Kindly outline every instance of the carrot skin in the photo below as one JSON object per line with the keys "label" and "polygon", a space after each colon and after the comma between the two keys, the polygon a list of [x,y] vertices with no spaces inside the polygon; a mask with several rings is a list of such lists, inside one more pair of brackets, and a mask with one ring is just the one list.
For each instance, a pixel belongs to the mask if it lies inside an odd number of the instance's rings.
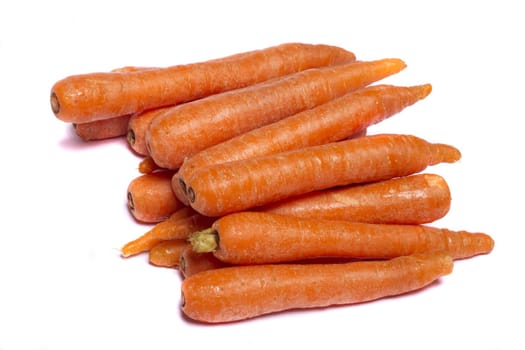
{"label": "carrot skin", "polygon": [[183,251],[180,257],[179,268],[183,277],[186,278],[190,276],[194,275],[200,272],[213,269],[222,268],[230,265],[225,263],[218,259],[211,253],[199,253],[194,251],[188,242],[188,245]]}
{"label": "carrot skin", "polygon": [[445,162],[451,163],[460,159],[461,155],[457,149],[450,145],[431,143],[411,135],[379,134],[317,146],[313,146],[272,155],[210,166],[196,171],[190,179],[186,179],[191,206],[199,213],[209,216],[220,216],[237,211],[245,210],[294,196],[318,190],[339,186],[384,180],[416,173],[424,170],[427,166]]}
{"label": "carrot skin", "polygon": [[124,116],[114,117],[107,119],[84,123],[79,123],[73,124],[76,135],[85,141],[102,140],[123,136],[127,134],[128,125],[131,115],[122,115]]}
{"label": "carrot skin", "polygon": [[451,257],[442,253],[405,256],[383,261],[361,261],[338,264],[283,264],[228,267],[201,272],[185,279],[181,287],[182,299],[181,308],[186,316],[196,321],[208,323],[224,323],[244,320],[267,314],[294,309],[305,309],[366,302],[389,296],[399,295],[423,288],[439,278],[452,272],[453,262]]}
{"label": "carrot skin", "polygon": [[132,69],[128,72],[92,73],[69,76],[55,83],[51,90],[51,108],[58,119],[67,122],[87,122],[185,102],[223,91],[243,87],[275,77],[314,67],[336,64],[355,60],[355,54],[338,47],[325,45],[313,45],[298,43],[287,43],[281,45],[202,62],[155,69]]}
{"label": "carrot skin", "polygon": [[149,262],[153,265],[161,267],[178,267],[182,253],[185,248],[189,247],[189,243],[185,240],[178,239],[180,240],[169,240],[160,242],[154,246],[149,250]]}
{"label": "carrot skin", "polygon": [[277,121],[302,111],[309,109],[356,90],[402,70],[407,66],[400,59],[384,59],[370,62],[355,62],[329,67],[315,68],[239,89],[225,92],[173,107],[153,120],[147,132],[146,139],[149,154],[160,166],[170,169],[178,169],[186,159],[207,148],[249,131]]}
{"label": "carrot skin", "polygon": [[367,184],[346,186],[338,188],[312,192],[275,202],[257,209],[259,211],[299,217],[374,223],[393,224],[421,224],[430,223],[443,217],[449,212],[451,201],[451,195],[449,187],[445,179],[437,174],[416,174]]}

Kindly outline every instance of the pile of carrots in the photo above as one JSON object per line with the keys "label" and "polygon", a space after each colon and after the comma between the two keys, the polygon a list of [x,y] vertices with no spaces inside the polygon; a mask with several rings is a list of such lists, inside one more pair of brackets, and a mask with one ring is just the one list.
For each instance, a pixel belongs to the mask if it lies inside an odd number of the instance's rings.
{"label": "pile of carrots", "polygon": [[445,178],[423,170],[439,163],[455,163],[462,155],[452,144],[432,143],[414,135],[394,134],[367,135],[367,128],[393,116],[431,94],[432,85],[398,86],[377,83],[407,67],[402,60],[392,58],[359,62],[353,53],[337,46],[287,43],[203,62],[161,68],[147,67],[125,67],[109,72],[69,76],[52,85],[51,108],[58,119],[73,124],[79,137],[86,141],[125,136],[133,152],[142,156],[137,177],[129,183],[127,196],[130,211],[138,221],[152,225],[146,233],[121,247],[123,258],[146,252],[152,265],[178,268],[184,278],[181,287],[181,309],[187,317],[201,322],[214,323],[238,321],[285,310],[364,302],[420,289],[452,271],[454,261],[492,252],[494,240],[485,233],[451,230],[430,225],[448,213],[452,198]]}

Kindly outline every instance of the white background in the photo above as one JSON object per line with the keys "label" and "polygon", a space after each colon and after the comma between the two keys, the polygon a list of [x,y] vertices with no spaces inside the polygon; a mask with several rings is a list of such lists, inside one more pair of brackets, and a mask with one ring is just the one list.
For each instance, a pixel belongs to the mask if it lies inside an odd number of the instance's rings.
{"label": "white background", "polygon": [[[285,2],[178,1],[92,1],[3,1],[0,6],[0,126],[1,158],[0,205],[0,349],[164,349],[206,347],[215,349],[282,348],[431,349],[524,349],[523,328],[524,303],[523,270],[523,199],[525,195],[522,178],[524,143],[522,134],[524,90],[523,15],[519,1],[312,1]],[[106,70],[126,65],[163,66],[194,62],[291,41],[334,44],[353,51],[359,59],[402,58],[409,67],[385,82],[408,85],[432,82],[434,92],[425,100],[371,129],[369,133],[388,132],[411,133],[432,141],[454,144],[464,156],[457,164],[432,167],[429,171],[445,175],[453,195],[451,211],[436,226],[490,233],[497,243],[491,254],[457,262],[453,273],[421,292],[360,305],[279,314],[227,325],[204,326],[184,320],[179,310],[180,277],[177,271],[150,266],[145,255],[126,260],[120,258],[118,249],[150,228],[133,221],[126,209],[126,187],[136,175],[139,158],[132,154],[123,139],[89,143],[78,141],[70,126],[54,118],[49,105],[49,91],[54,82],[69,75]]]}

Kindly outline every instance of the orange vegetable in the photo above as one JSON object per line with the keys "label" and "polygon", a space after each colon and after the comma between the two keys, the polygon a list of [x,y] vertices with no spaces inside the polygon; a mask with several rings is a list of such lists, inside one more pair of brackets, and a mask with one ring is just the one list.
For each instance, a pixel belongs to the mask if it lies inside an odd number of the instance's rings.
{"label": "orange vegetable", "polygon": [[193,100],[216,93],[249,85],[309,68],[341,63],[355,60],[355,55],[341,48],[325,45],[315,45],[296,43],[288,43],[276,46],[203,62],[156,69],[132,69],[128,72],[92,73],[69,76],[55,83],[51,90],[51,108],[58,119],[67,122],[81,123],[123,115]]}
{"label": "orange vegetable", "polygon": [[127,135],[128,123],[131,117],[130,115],[122,115],[124,116],[114,117],[107,119],[84,123],[74,123],[73,126],[76,134],[84,141],[101,140]]}
{"label": "orange vegetable", "polygon": [[229,265],[216,258],[212,253],[199,253],[194,251],[189,243],[187,243],[187,247],[183,250],[181,256],[180,255],[179,269],[182,275],[186,278],[195,274],[203,271],[225,267]]}
{"label": "orange vegetable", "polygon": [[128,206],[133,216],[139,221],[147,223],[156,223],[164,220],[177,210],[183,207],[182,203],[176,199],[171,189],[171,178],[174,172],[168,171],[159,171],[153,173],[141,175],[133,179],[128,186],[127,199],[128,197]]}
{"label": "orange vegetable", "polygon": [[397,59],[385,59],[376,61],[351,63],[307,70],[280,78],[243,88],[214,95],[195,101],[175,106],[153,120],[147,132],[146,139],[149,154],[159,166],[174,170],[180,167],[185,159],[204,149],[246,132],[274,122],[299,112],[319,105],[350,92],[366,86],[376,81],[398,72],[406,67],[404,62]]}
{"label": "orange vegetable", "polygon": [[417,253],[427,253],[439,251],[447,252],[455,259],[466,258],[491,252],[495,243],[489,235],[482,233],[472,233],[465,231],[455,231],[420,225],[375,224],[307,218],[300,218],[276,214],[253,212],[240,212],[221,217],[208,229],[192,234],[189,239],[196,252],[213,252],[216,257],[222,261],[233,264],[260,264],[296,261],[321,257],[335,257],[363,259],[382,259]]}
{"label": "orange vegetable", "polygon": [[186,240],[178,239],[169,240],[158,243],[149,250],[149,262],[154,265],[161,267],[178,267],[183,250],[188,247],[192,248]]}
{"label": "orange vegetable", "polygon": [[147,156],[148,152],[146,145],[146,136],[147,130],[153,119],[162,114],[172,106],[167,106],[136,113],[132,115],[129,121],[126,132],[127,138],[128,143],[135,152],[140,155]]}
{"label": "orange vegetable", "polygon": [[[369,126],[377,123],[399,112],[403,109],[426,97],[431,91],[431,84],[409,87],[401,87],[389,85],[379,85],[367,87],[343,96],[321,105],[286,118],[279,121],[243,134],[199,152],[185,161],[172,179],[172,187],[179,200],[184,203],[189,202],[181,196],[185,191],[185,178],[191,178],[193,171],[210,165],[268,155],[305,147],[323,144],[346,139],[358,132],[365,130]],[[180,192],[176,187],[181,187]]]}
{"label": "orange vegetable", "polygon": [[405,256],[383,261],[361,261],[337,264],[283,264],[228,267],[201,272],[185,279],[182,283],[182,310],[186,316],[197,321],[209,323],[220,323],[244,320],[266,314],[280,312],[287,310],[325,307],[333,305],[360,303],[390,296],[398,295],[423,288],[439,278],[452,272],[453,262],[451,257],[442,253]]}
{"label": "orange vegetable", "polygon": [[163,170],[157,166],[151,157],[148,156],[143,158],[140,162],[138,166],[138,171],[142,174],[147,174],[152,173],[158,170]]}
{"label": "orange vegetable", "polygon": [[420,138],[410,135],[383,134],[369,136],[317,146],[313,146],[268,156],[214,165],[196,171],[190,179],[186,179],[188,197],[192,207],[203,215],[212,216],[221,216],[229,213],[248,209],[309,192],[345,185],[378,181],[420,172],[428,166],[444,162],[456,162],[461,156],[459,150],[449,145],[428,142]]}

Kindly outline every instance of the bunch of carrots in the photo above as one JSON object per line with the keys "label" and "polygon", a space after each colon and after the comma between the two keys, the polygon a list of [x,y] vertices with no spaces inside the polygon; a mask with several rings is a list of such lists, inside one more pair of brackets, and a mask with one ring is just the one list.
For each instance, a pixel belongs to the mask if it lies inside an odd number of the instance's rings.
{"label": "bunch of carrots", "polygon": [[285,44],[202,62],[161,68],[145,67],[123,67],[110,72],[69,76],[55,83],[51,92],[51,108],[58,119],[74,124],[78,136],[85,140],[126,137],[131,149],[143,157],[138,167],[140,173],[128,186],[128,207],[137,220],[152,225],[146,233],[121,247],[122,257],[148,252],[152,265],[178,268],[184,278],[181,287],[181,306],[185,316],[201,322],[216,323],[237,321],[286,310],[363,302],[420,289],[452,271],[454,261],[492,252],[494,241],[488,234],[435,227],[431,223],[445,216],[450,209],[451,195],[446,179],[436,174],[422,172],[429,166],[459,161],[461,152],[452,145],[429,142],[414,135],[388,134],[367,135],[367,128],[397,114],[430,94],[432,85],[398,86],[379,84],[380,80],[399,72],[407,66],[402,60],[390,58],[371,61],[358,61],[353,53],[339,47],[298,43]]}

